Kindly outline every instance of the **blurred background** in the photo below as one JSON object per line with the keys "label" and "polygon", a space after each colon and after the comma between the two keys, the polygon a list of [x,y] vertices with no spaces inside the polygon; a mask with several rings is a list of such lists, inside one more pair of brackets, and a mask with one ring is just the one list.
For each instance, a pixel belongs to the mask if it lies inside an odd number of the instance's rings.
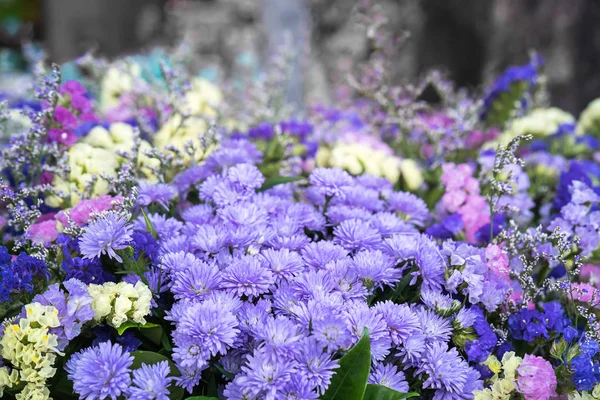
{"label": "blurred background", "polygon": [[[21,46],[25,41],[37,44],[46,50],[51,60],[60,63],[74,59],[89,50],[108,57],[148,51],[155,46],[172,46],[185,41],[196,66],[205,76],[232,75],[238,67],[261,69],[268,55],[284,44],[297,56],[293,85],[297,101],[328,103],[332,97],[331,88],[343,69],[367,57],[371,50],[363,29],[352,17],[352,10],[361,0],[0,0],[0,68],[13,68],[21,62]],[[399,82],[413,80],[433,67],[441,67],[458,85],[475,88],[488,83],[508,65],[528,63],[530,51],[535,50],[544,57],[552,103],[576,114],[600,93],[600,0],[378,0],[394,34],[409,35],[395,55],[393,77]]]}

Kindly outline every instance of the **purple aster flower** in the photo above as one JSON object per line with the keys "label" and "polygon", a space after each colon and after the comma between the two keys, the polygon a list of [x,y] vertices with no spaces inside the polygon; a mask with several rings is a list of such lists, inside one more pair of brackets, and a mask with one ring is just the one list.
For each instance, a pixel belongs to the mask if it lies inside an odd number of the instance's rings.
{"label": "purple aster flower", "polygon": [[336,286],[336,290],[340,293],[345,300],[365,300],[369,292],[367,288],[360,279],[355,270],[351,268],[351,259],[345,259],[343,260],[333,261],[326,265],[326,269],[329,273]]}
{"label": "purple aster flower", "polygon": [[465,400],[472,399],[474,391],[483,389],[483,383],[480,372],[475,369],[471,368],[467,368],[465,373],[466,375],[466,380],[461,392],[456,392],[454,389],[450,390],[443,388],[437,389],[433,397],[433,400],[447,400],[454,399]]}
{"label": "purple aster flower", "polygon": [[239,332],[237,318],[227,309],[211,302],[204,302],[190,305],[180,318],[173,333],[174,348],[173,357],[175,361],[185,367],[193,367],[202,368],[213,355],[225,353],[228,348],[233,345],[235,338]]}
{"label": "purple aster flower", "polygon": [[137,206],[148,206],[153,203],[156,203],[162,206],[165,210],[169,210],[169,202],[177,196],[177,189],[172,185],[160,183],[158,184],[148,184],[142,181],[139,188],[139,195],[137,201]]}
{"label": "purple aster flower", "polygon": [[243,257],[234,259],[231,264],[222,273],[222,280],[221,287],[231,291],[239,296],[247,296],[252,298],[268,291],[274,280],[273,274],[270,269],[263,267],[258,258],[251,256],[245,256]]}
{"label": "purple aster flower", "polygon": [[255,204],[251,202],[238,202],[238,203],[218,209],[217,214],[224,222],[230,224],[235,227],[239,227],[243,226],[254,227],[267,224],[267,215],[266,211]]}
{"label": "purple aster flower", "polygon": [[[168,218],[163,215],[152,213],[147,215],[158,236],[162,240],[176,236],[183,227],[183,223],[179,221],[174,218]],[[134,222],[134,229],[140,231],[146,231],[146,224],[145,220],[143,216],[139,216]]]}
{"label": "purple aster flower", "polygon": [[368,174],[363,174],[355,178],[356,182],[360,185],[380,192],[385,191],[391,191],[393,188],[393,186],[387,179]]}
{"label": "purple aster flower", "polygon": [[396,213],[402,219],[417,226],[424,226],[430,218],[430,213],[424,201],[420,198],[411,193],[405,192],[394,192],[389,194],[387,198],[388,210]]}
{"label": "purple aster flower", "polygon": [[459,355],[456,348],[448,349],[448,344],[441,342],[433,342],[427,346],[421,365],[416,372],[417,375],[424,374],[423,388],[442,389],[450,393],[458,394],[462,393],[469,374],[469,369],[468,365]]}
{"label": "purple aster flower", "polygon": [[348,328],[346,319],[342,315],[328,315],[327,318],[316,319],[312,324],[313,330],[313,336],[322,346],[327,347],[330,351],[334,351],[340,348],[344,349],[349,347],[352,339],[350,331]]}
{"label": "purple aster flower", "polygon": [[219,288],[221,277],[220,269],[215,264],[208,264],[197,260],[187,267],[179,270],[172,276],[172,282],[171,291],[176,299],[182,299],[201,300],[209,293]]}
{"label": "purple aster flower", "polygon": [[224,227],[220,226],[201,225],[197,227],[197,231],[191,242],[191,246],[193,249],[202,251],[206,253],[213,254],[218,253],[225,245],[227,238],[227,232]]}
{"label": "purple aster flower", "polygon": [[357,342],[363,334],[366,327],[368,329],[371,342],[371,353],[374,361],[380,361],[389,353],[391,345],[391,341],[386,324],[381,315],[374,309],[369,308],[364,302],[354,301],[349,304],[347,309],[344,313],[347,319],[347,325],[355,342]]}
{"label": "purple aster flower", "polygon": [[[416,256],[415,263],[419,268],[419,272],[415,273],[415,278],[418,274],[422,277],[424,286],[433,289],[439,289],[444,281],[444,275],[446,268],[445,262],[440,253],[436,245],[429,239],[425,236],[421,236],[418,246],[418,251]],[[412,285],[415,279],[411,283]]]}
{"label": "purple aster flower", "polygon": [[461,308],[458,312],[454,318],[454,320],[460,328],[464,329],[472,327],[478,317],[479,313],[476,312],[477,308],[473,307],[471,308]]}
{"label": "purple aster flower", "polygon": [[434,311],[422,308],[415,311],[419,319],[422,331],[425,336],[427,343],[438,342],[447,342],[451,336],[452,328],[449,320],[435,313]]}
{"label": "purple aster flower", "polygon": [[271,301],[264,299],[260,299],[256,304],[245,302],[241,307],[237,316],[240,323],[240,328],[244,331],[253,331],[260,326],[264,325],[271,312]]}
{"label": "purple aster flower", "polygon": [[351,251],[361,249],[377,248],[380,244],[382,239],[378,231],[370,226],[367,222],[354,219],[344,221],[334,229],[334,243],[342,245],[346,249]]}
{"label": "purple aster flower", "polygon": [[346,190],[350,189],[354,183],[353,178],[344,170],[337,168],[315,168],[309,177],[309,181],[312,186],[317,189],[322,196],[331,197],[335,196],[341,198],[345,197]]}
{"label": "purple aster flower", "polygon": [[412,225],[408,223],[401,219],[393,213],[389,212],[380,212],[376,214],[371,216],[370,221],[371,225],[376,229],[377,229],[382,236],[387,237],[399,233],[418,233],[417,229]]}
{"label": "purple aster flower", "polygon": [[123,351],[121,345],[104,342],[97,346],[91,347],[74,354],[67,363],[65,368],[68,374],[68,378],[73,382],[73,390],[82,398],[93,399],[91,398],[103,399],[109,397],[115,399],[127,391],[131,384],[130,367],[133,362],[133,357],[128,353]]}
{"label": "purple aster flower", "polygon": [[383,208],[383,201],[380,197],[380,193],[376,190],[371,189],[359,186],[353,186],[346,190],[346,196],[342,199],[333,198],[332,205],[342,204],[353,207],[362,208],[367,211],[374,212],[381,211]]}
{"label": "purple aster flower", "polygon": [[321,241],[308,244],[301,252],[304,262],[308,265],[314,268],[323,268],[328,264],[333,261],[347,259],[348,251],[342,247],[330,241]]}
{"label": "purple aster flower", "polygon": [[362,208],[354,207],[343,205],[331,205],[327,210],[326,214],[331,224],[336,225],[346,220],[353,219],[367,221],[371,219],[372,213]]}
{"label": "purple aster flower", "polygon": [[351,263],[352,268],[357,275],[362,280],[364,285],[369,289],[374,288],[380,288],[386,285],[391,286],[401,279],[403,269],[396,267],[393,259],[383,253],[379,250],[365,250],[355,254]]}
{"label": "purple aster flower", "polygon": [[254,190],[260,188],[264,182],[265,178],[257,167],[251,164],[239,164],[230,168],[227,173],[227,178],[237,190],[242,192]]}
{"label": "purple aster flower", "polygon": [[291,286],[295,294],[298,299],[307,300],[321,296],[325,294],[333,292],[335,289],[335,283],[327,270],[310,270],[297,275],[295,280],[291,282]]}
{"label": "purple aster flower", "polygon": [[186,209],[182,212],[182,216],[183,220],[189,223],[196,225],[201,225],[209,223],[213,220],[214,210],[212,206],[208,204],[199,204],[190,207]]}
{"label": "purple aster flower", "polygon": [[170,372],[170,368],[167,361],[163,361],[152,365],[142,364],[140,368],[133,371],[133,385],[127,391],[128,399],[133,400],[169,400],[169,386],[173,378],[168,376]]}
{"label": "purple aster flower", "polygon": [[372,368],[368,381],[369,383],[381,385],[402,393],[407,393],[410,389],[403,372],[398,370],[397,366],[392,364],[378,363]]}
{"label": "purple aster flower", "polygon": [[182,251],[176,252],[170,252],[163,255],[161,262],[161,269],[171,275],[194,268],[199,265],[200,261],[193,254]]}
{"label": "purple aster flower", "polygon": [[272,354],[277,357],[282,356],[290,356],[299,350],[296,346],[303,336],[301,331],[295,323],[286,317],[280,316],[275,318],[269,317],[264,324],[257,326],[255,333],[257,339],[260,340],[265,352]]}
{"label": "purple aster flower", "polygon": [[267,352],[261,349],[256,349],[253,354],[247,357],[247,363],[242,368],[243,373],[237,376],[235,380],[241,388],[248,390],[254,397],[268,400],[276,400],[280,398],[279,395],[296,372],[295,362],[284,358],[274,357]]}
{"label": "purple aster flower", "polygon": [[419,316],[405,304],[396,304],[390,301],[376,303],[374,307],[375,311],[380,315],[387,326],[387,331],[394,345],[399,346],[407,342],[407,341],[414,333],[421,333]]}
{"label": "purple aster flower", "polygon": [[301,375],[297,374],[292,376],[290,380],[284,387],[282,394],[282,399],[291,400],[319,400],[319,395],[313,386],[305,379]]}
{"label": "purple aster flower", "polygon": [[298,364],[297,368],[297,372],[303,379],[307,380],[310,386],[315,387],[321,395],[329,385],[335,369],[339,367],[338,363],[332,360],[331,354],[325,351],[323,346],[319,342],[312,338],[308,338],[301,344],[301,349],[297,354],[295,358]]}
{"label": "purple aster flower", "polygon": [[418,253],[419,245],[421,241],[421,236],[417,234],[396,234],[391,237],[385,239],[382,248],[384,252],[395,259],[396,263],[400,263],[406,261],[415,259]]}
{"label": "purple aster flower", "polygon": [[110,257],[115,259],[119,262],[122,262],[122,258],[115,252],[119,250],[125,249],[131,241],[131,226],[127,225],[127,221],[125,217],[115,212],[108,212],[87,226],[79,241],[80,250],[84,257],[89,259],[100,258],[101,255],[106,254]]}
{"label": "purple aster flower", "polygon": [[304,268],[304,264],[302,259],[298,253],[287,249],[273,250],[275,249],[266,249],[261,252],[264,262],[271,270],[276,279],[289,279],[301,272]]}

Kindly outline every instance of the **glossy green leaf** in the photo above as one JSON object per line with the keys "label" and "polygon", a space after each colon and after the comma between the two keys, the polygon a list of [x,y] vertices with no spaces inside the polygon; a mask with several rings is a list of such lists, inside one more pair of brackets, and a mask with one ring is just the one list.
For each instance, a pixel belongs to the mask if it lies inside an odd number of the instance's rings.
{"label": "glossy green leaf", "polygon": [[389,388],[385,386],[372,384],[367,384],[365,394],[363,400],[397,400],[419,396],[419,394],[414,392],[404,393],[399,392]]}
{"label": "glossy green leaf", "polygon": [[367,382],[371,365],[370,339],[367,327],[365,329],[363,335],[356,345],[341,358],[339,362],[340,367],[336,371],[327,390],[320,399],[324,400],[362,400],[367,386]]}
{"label": "glossy green leaf", "polygon": [[[135,370],[136,369],[140,368],[142,364],[152,365],[166,360],[169,364],[171,372],[170,375],[173,376],[179,376],[181,375],[179,371],[173,362],[167,357],[158,353],[147,351],[135,351],[131,353],[134,358],[131,368]],[[169,398],[172,400],[179,400],[183,399],[184,393],[184,389],[172,384],[169,389],[170,390],[170,394]]]}
{"label": "glossy green leaf", "polygon": [[259,190],[260,191],[264,191],[273,187],[277,185],[287,183],[299,181],[304,179],[303,177],[295,176],[296,177],[280,176],[276,176],[267,179]]}
{"label": "glossy green leaf", "polygon": [[152,328],[161,327],[160,325],[152,323],[147,322],[144,324],[140,324],[133,321],[126,321],[126,322],[120,325],[117,329],[117,334],[122,335],[126,330],[131,328],[146,329]]}

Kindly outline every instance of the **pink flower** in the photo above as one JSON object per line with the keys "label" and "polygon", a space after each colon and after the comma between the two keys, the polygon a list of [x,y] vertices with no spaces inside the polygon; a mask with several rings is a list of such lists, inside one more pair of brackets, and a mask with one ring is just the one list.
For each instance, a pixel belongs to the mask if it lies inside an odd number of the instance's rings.
{"label": "pink flower", "polygon": [[77,118],[73,115],[71,111],[70,111],[64,107],[60,106],[56,106],[54,113],[54,120],[59,124],[65,129],[70,130],[77,128]]}
{"label": "pink flower", "polygon": [[66,81],[62,86],[61,84],[60,92],[61,94],[78,95],[82,96],[86,94],[86,90],[80,82],[73,80],[68,80],[70,81]]}
{"label": "pink flower", "polygon": [[593,303],[594,306],[597,306],[600,300],[600,297],[598,293],[595,292],[598,290],[591,285],[587,283],[571,283],[571,292],[573,299],[586,303]]}
{"label": "pink flower", "polygon": [[49,128],[48,138],[50,142],[56,142],[60,143],[69,147],[73,145],[73,144],[77,142],[78,138],[75,134],[66,130],[58,128]]}
{"label": "pink flower", "polygon": [[453,213],[457,212],[461,205],[463,205],[467,197],[465,192],[461,190],[452,190],[446,192],[443,196],[441,200],[444,207],[446,209],[450,212]]}
{"label": "pink flower", "polygon": [[49,244],[54,241],[57,237],[59,232],[56,227],[56,221],[53,219],[37,223],[30,226],[27,233],[27,237],[34,243],[39,244]]}
{"label": "pink flower", "polygon": [[557,382],[553,367],[548,361],[543,358],[526,354],[521,365],[517,369],[517,382],[516,387],[519,393],[523,394],[526,400],[546,400],[556,395]]}
{"label": "pink flower", "polygon": [[465,181],[464,186],[464,188],[468,193],[473,194],[479,194],[480,191],[479,182],[476,178],[472,177],[468,177]]}
{"label": "pink flower", "polygon": [[600,266],[595,265],[591,264],[586,264],[581,267],[579,275],[580,279],[589,281],[592,284],[598,286],[600,283]]}
{"label": "pink flower", "polygon": [[43,184],[51,184],[54,178],[54,174],[50,172],[46,171],[43,171],[40,177],[40,183]]}
{"label": "pink flower", "polygon": [[71,106],[77,110],[82,113],[88,113],[92,112],[92,107],[90,101],[85,96],[81,95],[72,95],[71,98]]}
{"label": "pink flower", "polygon": [[[111,203],[114,201],[121,201],[123,197],[119,196],[113,197],[109,195],[104,195],[97,198],[88,200],[83,200],[76,204],[72,209],[68,210],[71,220],[79,226],[85,225],[89,221],[91,213],[99,213],[111,209],[112,207]],[[55,218],[65,226],[69,225],[65,211],[60,211]]]}
{"label": "pink flower", "polygon": [[509,268],[509,258],[507,254],[503,252],[501,246],[491,244],[486,247],[485,254],[487,261],[488,268],[497,276],[506,281],[510,281]]}

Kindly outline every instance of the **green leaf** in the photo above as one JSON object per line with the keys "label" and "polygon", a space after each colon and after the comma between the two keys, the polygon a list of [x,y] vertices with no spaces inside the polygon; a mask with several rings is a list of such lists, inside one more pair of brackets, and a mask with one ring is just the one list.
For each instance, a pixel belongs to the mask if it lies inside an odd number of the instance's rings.
{"label": "green leaf", "polygon": [[372,384],[367,384],[365,394],[363,400],[396,400],[414,397],[420,396],[415,392],[403,393],[396,391],[385,386]]}
{"label": "green leaf", "polygon": [[145,329],[152,328],[161,327],[160,325],[152,323],[147,322],[144,324],[140,324],[133,321],[126,321],[125,323],[121,324],[117,330],[118,334],[121,335],[128,329],[131,328]]}
{"label": "green leaf", "polygon": [[345,354],[339,361],[340,366],[336,371],[327,390],[320,399],[324,400],[362,400],[367,386],[367,382],[371,365],[370,339],[368,331],[365,327],[363,335],[356,345]]}
{"label": "green leaf", "polygon": [[141,211],[143,215],[145,222],[147,231],[156,239],[158,240],[158,236],[156,231],[148,217],[143,208],[140,208]]}
{"label": "green leaf", "polygon": [[287,183],[299,181],[304,179],[304,177],[296,176],[297,177],[279,176],[276,176],[268,178],[259,190],[260,191],[264,191],[269,189],[277,185]]}
{"label": "green leaf", "polygon": [[[166,360],[169,364],[171,372],[170,375],[175,377],[181,376],[181,374],[173,362],[167,357],[158,353],[147,351],[135,351],[131,353],[134,358],[131,368],[134,370],[140,368],[142,364],[152,365]],[[184,393],[184,389],[179,387],[172,383],[169,389],[170,393],[169,399],[174,400],[179,400],[183,399]]]}

